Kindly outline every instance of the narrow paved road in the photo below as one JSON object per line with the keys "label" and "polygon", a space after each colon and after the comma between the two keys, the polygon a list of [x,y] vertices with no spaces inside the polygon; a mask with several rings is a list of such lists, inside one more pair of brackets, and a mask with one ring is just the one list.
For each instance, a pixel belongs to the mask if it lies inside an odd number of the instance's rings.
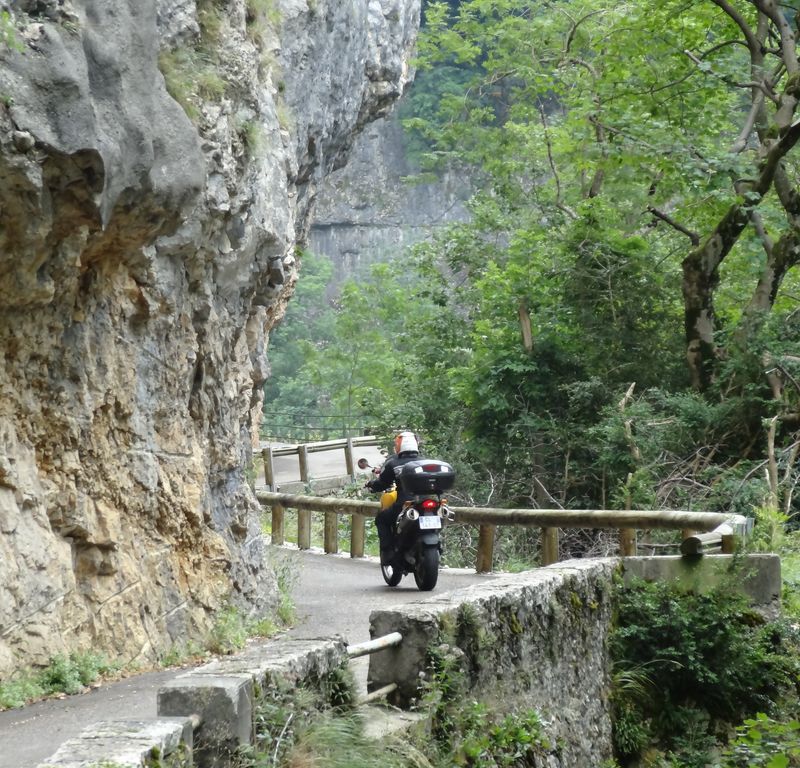
{"label": "narrow paved road", "polygon": [[[485,580],[491,576],[480,576],[468,570],[443,569],[435,593],[420,593],[416,588],[412,577],[406,577],[397,588],[388,588],[383,582],[376,559],[353,560],[345,556],[335,556],[281,549],[281,554],[290,559],[297,578],[293,593],[298,612],[298,623],[288,634],[300,638],[317,638],[340,634],[351,644],[369,639],[369,615],[372,610],[415,601]],[[63,741],[76,735],[88,724],[103,720],[150,718],[156,716],[156,695],[160,685],[184,671],[174,669],[143,674],[115,683],[104,685],[86,694],[41,702],[20,710],[0,711],[0,768],[33,768],[57,749]],[[354,661],[357,679],[364,684],[368,659],[364,657]]]}

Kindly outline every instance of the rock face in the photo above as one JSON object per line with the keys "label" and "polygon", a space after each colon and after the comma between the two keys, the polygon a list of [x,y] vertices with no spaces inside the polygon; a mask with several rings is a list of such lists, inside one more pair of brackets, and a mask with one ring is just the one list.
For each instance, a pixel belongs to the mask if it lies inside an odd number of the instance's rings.
{"label": "rock face", "polygon": [[369,121],[385,113],[409,81],[408,60],[419,22],[419,0],[62,0],[0,1],[15,25],[0,34],[0,596],[0,677],[61,652],[93,648],[127,660],[147,661],[209,628],[215,610],[228,600],[259,614],[275,600],[274,578],[264,558],[258,508],[245,478],[266,370],[268,330],[282,314],[297,278],[296,247],[306,241],[318,182],[345,160],[354,137]]}
{"label": "rock face", "polygon": [[328,176],[320,186],[316,211],[309,238],[311,251],[331,257],[334,265],[334,280],[338,282],[359,272],[372,263],[397,258],[404,248],[427,238],[437,229],[452,221],[463,221],[469,217],[464,203],[471,193],[470,181],[462,174],[455,172],[443,173],[437,178],[422,177],[418,168],[409,156],[408,142],[396,112],[371,124],[356,139],[347,165]]}

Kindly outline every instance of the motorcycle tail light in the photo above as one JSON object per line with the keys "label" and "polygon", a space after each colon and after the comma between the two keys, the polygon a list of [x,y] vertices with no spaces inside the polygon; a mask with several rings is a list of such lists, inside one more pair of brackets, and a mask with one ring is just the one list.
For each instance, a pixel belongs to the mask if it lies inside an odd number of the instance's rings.
{"label": "motorcycle tail light", "polygon": [[426,499],[421,503],[421,507],[424,512],[428,512],[437,510],[439,506],[439,502],[435,500],[431,499]]}

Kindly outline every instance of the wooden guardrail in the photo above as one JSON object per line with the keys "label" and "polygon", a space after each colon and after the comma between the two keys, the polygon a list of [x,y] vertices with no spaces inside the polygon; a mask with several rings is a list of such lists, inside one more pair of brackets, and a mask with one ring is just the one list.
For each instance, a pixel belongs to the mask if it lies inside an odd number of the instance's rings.
{"label": "wooden guardrail", "polygon": [[[400,632],[393,632],[381,637],[355,645],[348,645],[347,650],[348,657],[352,659],[378,652],[401,644],[403,637]],[[368,694],[360,700],[359,704],[367,704],[384,698],[399,688],[396,682],[392,682]]]}
{"label": "wooden guardrail", "polygon": [[379,439],[374,436],[361,436],[311,443],[287,445],[277,447],[270,445],[260,449],[264,470],[264,479],[267,489],[271,491],[277,490],[275,479],[274,457],[298,455],[300,481],[306,483],[311,481],[308,458],[308,454],[338,450],[344,450],[345,466],[345,475],[354,476],[355,468],[354,448],[361,446],[379,446]]}
{"label": "wooden guardrail", "polygon": [[[492,553],[497,525],[513,525],[542,528],[542,565],[548,565],[558,561],[558,528],[591,528],[618,529],[620,533],[620,551],[623,556],[630,556],[636,553],[635,530],[640,529],[671,529],[683,531],[685,540],[696,536],[696,531],[710,532],[697,544],[691,544],[683,554],[700,554],[714,543],[724,552],[732,552],[735,545],[734,536],[738,528],[744,530],[746,518],[734,515],[686,511],[644,511],[516,509],[449,507],[455,516],[455,522],[479,525],[478,553],[476,567],[477,572],[492,571]],[[364,557],[364,519],[376,516],[380,508],[379,502],[362,500],[289,494],[261,491],[256,493],[258,500],[272,509],[273,543],[284,544],[284,510],[289,508],[298,510],[298,545],[301,550],[310,548],[310,516],[312,511],[325,512],[324,549],[326,553],[338,553],[338,514],[352,514],[350,557]]]}

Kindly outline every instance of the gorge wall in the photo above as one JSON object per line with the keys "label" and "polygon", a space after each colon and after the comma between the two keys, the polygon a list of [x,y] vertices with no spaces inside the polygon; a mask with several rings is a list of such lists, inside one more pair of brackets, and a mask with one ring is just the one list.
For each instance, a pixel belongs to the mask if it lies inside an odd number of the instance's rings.
{"label": "gorge wall", "polygon": [[400,258],[404,248],[428,238],[438,229],[451,222],[467,220],[468,216],[465,203],[471,192],[470,180],[462,173],[454,171],[443,172],[434,177],[422,175],[409,150],[409,142],[401,123],[398,109],[391,114],[372,123],[355,140],[347,166],[333,172],[320,185],[316,210],[309,237],[309,246],[312,251],[330,257],[334,267],[334,284],[358,274],[371,264]]}
{"label": "gorge wall", "polygon": [[264,613],[276,599],[274,577],[265,558],[257,505],[247,483],[246,470],[260,406],[269,330],[282,314],[299,273],[295,249],[306,242],[320,180],[345,162],[354,137],[370,121],[386,113],[410,79],[408,61],[419,23],[418,0],[2,0],[0,10],[9,13],[0,30],[0,665],[0,678],[58,653],[94,648],[129,662],[146,662],[208,629],[215,610],[229,600],[253,613]]}

